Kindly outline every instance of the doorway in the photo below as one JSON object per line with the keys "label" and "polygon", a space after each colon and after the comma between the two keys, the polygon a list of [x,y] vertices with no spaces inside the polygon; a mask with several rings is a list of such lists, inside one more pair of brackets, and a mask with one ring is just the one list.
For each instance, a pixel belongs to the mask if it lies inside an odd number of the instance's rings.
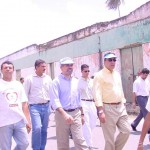
{"label": "doorway", "polygon": [[123,88],[125,97],[127,101],[128,102],[132,102],[133,85],[134,80],[138,77],[139,70],[140,71],[143,67],[143,55],[142,46],[136,46],[138,47],[134,47],[126,48],[121,50],[121,66],[122,80]]}

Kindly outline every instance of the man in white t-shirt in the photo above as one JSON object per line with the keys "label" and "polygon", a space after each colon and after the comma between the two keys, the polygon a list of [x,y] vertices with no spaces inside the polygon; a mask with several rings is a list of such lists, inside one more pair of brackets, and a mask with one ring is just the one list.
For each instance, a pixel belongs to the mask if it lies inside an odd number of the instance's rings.
{"label": "man in white t-shirt", "polygon": [[146,68],[143,68],[139,77],[134,81],[133,86],[133,108],[137,107],[136,106],[136,100],[140,108],[140,112],[139,114],[136,118],[132,123],[131,126],[134,132],[135,130],[136,132],[136,128],[139,123],[143,117],[144,119],[145,117],[146,116],[148,112],[145,107],[146,107],[147,102],[149,94],[149,85],[150,83],[148,79],[147,79],[149,72],[150,71]]}
{"label": "man in white t-shirt", "polygon": [[10,61],[6,61],[2,63],[1,67],[1,71],[3,76],[0,80],[0,150],[11,150],[12,138],[13,137],[16,143],[16,146],[14,150],[26,150],[29,144],[27,130],[30,131],[31,127],[30,118],[27,101],[27,97],[26,97],[24,89],[22,85],[19,81],[13,80],[12,76],[13,74],[14,69],[14,65]]}

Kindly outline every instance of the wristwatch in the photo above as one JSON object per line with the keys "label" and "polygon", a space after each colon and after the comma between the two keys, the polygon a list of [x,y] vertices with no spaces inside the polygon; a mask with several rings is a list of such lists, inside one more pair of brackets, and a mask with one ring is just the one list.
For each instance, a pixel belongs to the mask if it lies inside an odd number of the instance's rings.
{"label": "wristwatch", "polygon": [[100,110],[99,110],[98,114],[100,114],[104,112],[102,109]]}

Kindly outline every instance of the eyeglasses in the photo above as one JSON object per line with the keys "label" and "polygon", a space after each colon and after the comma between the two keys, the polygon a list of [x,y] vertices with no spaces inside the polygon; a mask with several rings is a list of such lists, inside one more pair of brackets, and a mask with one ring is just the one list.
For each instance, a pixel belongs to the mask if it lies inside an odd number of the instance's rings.
{"label": "eyeglasses", "polygon": [[109,58],[107,59],[109,62],[113,62],[111,61],[116,62],[116,58]]}
{"label": "eyeglasses", "polygon": [[89,70],[87,70],[83,72],[85,72],[86,73],[91,71]]}

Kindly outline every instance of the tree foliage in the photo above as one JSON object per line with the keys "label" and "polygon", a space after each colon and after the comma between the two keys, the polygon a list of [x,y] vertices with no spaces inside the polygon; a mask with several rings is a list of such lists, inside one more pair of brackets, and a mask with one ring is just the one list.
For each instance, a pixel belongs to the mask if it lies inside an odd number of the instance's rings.
{"label": "tree foliage", "polygon": [[108,8],[110,9],[114,9],[114,10],[118,9],[121,3],[124,3],[124,0],[107,0],[106,3]]}

